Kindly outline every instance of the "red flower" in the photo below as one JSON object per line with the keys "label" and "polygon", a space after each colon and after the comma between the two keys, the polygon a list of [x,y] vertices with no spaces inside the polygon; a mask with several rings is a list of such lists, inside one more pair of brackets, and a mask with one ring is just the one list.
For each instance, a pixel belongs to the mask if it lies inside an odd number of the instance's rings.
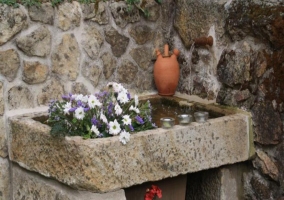
{"label": "red flower", "polygon": [[151,188],[146,190],[146,193],[144,197],[144,200],[152,200],[157,196],[159,198],[163,197],[162,196],[162,191],[158,186],[152,185]]}

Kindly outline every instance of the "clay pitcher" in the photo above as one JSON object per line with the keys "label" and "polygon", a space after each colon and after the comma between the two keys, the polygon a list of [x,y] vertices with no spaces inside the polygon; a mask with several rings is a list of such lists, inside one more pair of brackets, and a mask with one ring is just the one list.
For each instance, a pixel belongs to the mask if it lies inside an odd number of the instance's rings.
{"label": "clay pitcher", "polygon": [[179,55],[179,50],[175,49],[173,50],[173,54],[169,56],[169,46],[166,44],[164,47],[164,55],[162,55],[160,51],[156,49],[156,53],[157,59],[154,66],[154,79],[158,92],[159,95],[166,96],[170,96],[174,95],[178,84],[180,72],[179,68],[179,64],[177,60],[177,56]]}

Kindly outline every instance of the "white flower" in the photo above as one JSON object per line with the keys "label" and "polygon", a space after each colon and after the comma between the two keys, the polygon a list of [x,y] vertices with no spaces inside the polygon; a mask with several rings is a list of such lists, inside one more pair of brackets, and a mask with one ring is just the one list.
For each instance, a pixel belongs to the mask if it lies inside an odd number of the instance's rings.
{"label": "white flower", "polygon": [[71,109],[71,104],[72,103],[68,102],[64,105],[64,114],[69,114],[69,110]]}
{"label": "white flower", "polygon": [[82,120],[83,119],[85,115],[84,108],[82,107],[80,107],[76,109],[75,112],[75,117],[80,120]]}
{"label": "white flower", "polygon": [[119,138],[120,142],[124,144],[124,145],[128,142],[130,141],[130,133],[125,131],[124,129],[120,134]]}
{"label": "white flower", "polygon": [[106,124],[108,124],[108,121],[105,115],[101,112],[100,117],[101,120]]}
{"label": "white flower", "polygon": [[124,91],[119,92],[117,98],[117,100],[123,104],[127,103],[128,101],[129,103],[129,99],[127,95],[127,90],[122,90]]}
{"label": "white flower", "polygon": [[122,120],[125,126],[126,125],[131,125],[131,119],[129,115],[124,115],[123,118],[123,120]]}
{"label": "white flower", "polygon": [[114,110],[115,108],[115,111],[116,115],[120,115],[122,112],[122,110],[120,106],[118,105],[120,104],[116,104]]}
{"label": "white flower", "polygon": [[118,135],[119,134],[121,130],[120,125],[117,121],[116,118],[115,120],[110,122],[109,125],[109,134],[114,135]]}
{"label": "white flower", "polygon": [[88,101],[88,96],[86,95],[82,97],[81,101],[85,103],[89,102]]}
{"label": "white flower", "polygon": [[94,108],[96,106],[101,107],[102,105],[102,103],[95,97],[97,96],[91,95],[90,95],[88,99],[88,104],[90,108]]}
{"label": "white flower", "polygon": [[82,94],[79,94],[75,95],[75,100],[78,101],[82,101],[83,97],[83,95]]}
{"label": "white flower", "polygon": [[131,105],[129,109],[129,110],[133,110],[134,111],[138,114],[140,113],[140,111],[137,107],[133,107],[133,105]]}
{"label": "white flower", "polygon": [[137,107],[139,103],[138,96],[136,94],[134,97],[135,103],[135,107]]}
{"label": "white flower", "polygon": [[118,93],[123,90],[125,88],[120,84],[115,82],[111,82],[106,85],[108,86],[112,86],[112,87],[115,93],[116,92]]}
{"label": "white flower", "polygon": [[98,137],[100,133],[98,129],[95,125],[92,125],[91,129],[92,133],[93,131]]}

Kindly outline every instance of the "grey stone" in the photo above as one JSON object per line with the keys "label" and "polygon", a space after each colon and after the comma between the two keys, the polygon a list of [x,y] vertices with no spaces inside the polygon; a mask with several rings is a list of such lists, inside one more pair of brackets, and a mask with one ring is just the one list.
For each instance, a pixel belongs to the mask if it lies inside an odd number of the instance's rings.
{"label": "grey stone", "polygon": [[60,76],[63,78],[67,77],[70,80],[76,80],[77,77],[79,72],[80,52],[77,40],[73,34],[64,34],[61,43],[55,48],[52,54],[51,61],[52,59],[52,72]]}
{"label": "grey stone", "polygon": [[79,94],[88,95],[91,93],[87,90],[89,89],[83,84],[85,83],[79,82],[74,82],[76,83],[72,83],[72,88],[71,90],[72,94]]}
{"label": "grey stone", "polygon": [[149,73],[145,72],[147,73],[139,73],[139,75],[135,80],[135,84],[139,91],[140,92],[145,92],[146,90],[150,90],[154,88],[154,82],[153,73]]}
{"label": "grey stone", "polygon": [[253,163],[254,167],[260,169],[260,170],[263,174],[267,175],[274,180],[274,181],[279,182],[280,178],[280,174],[277,166],[276,161],[275,161],[271,158],[264,152],[261,150],[256,150],[257,158],[253,160]]}
{"label": "grey stone", "polygon": [[0,119],[0,129],[1,127],[0,132],[0,157],[4,157],[3,158],[7,157],[8,154],[7,137],[5,125],[5,121],[4,117],[1,116]]}
{"label": "grey stone", "polygon": [[268,102],[261,102],[255,104],[252,109],[252,117],[254,122],[255,138],[254,137],[255,142],[265,145],[277,144],[279,143],[281,139],[283,134],[282,129],[282,121],[280,116],[278,112],[274,110],[272,104]]}
{"label": "grey stone", "polygon": [[5,98],[4,93],[4,86],[3,82],[0,82],[0,116],[3,116],[3,114],[4,116],[5,106],[4,101],[5,103],[4,96]]}
{"label": "grey stone", "polygon": [[0,198],[2,200],[8,200],[13,198],[10,196],[10,192],[12,188],[11,189],[10,181],[11,175],[10,177],[9,169],[10,165],[9,164],[9,160],[4,158],[0,157],[0,195],[1,193]]}
{"label": "grey stone", "polygon": [[96,22],[101,25],[108,24],[109,22],[109,15],[106,9],[106,3],[101,1],[97,2],[99,3],[81,4],[83,16],[85,20],[90,20]]}
{"label": "grey stone", "polygon": [[50,32],[47,27],[42,26],[34,31],[30,34],[22,37],[17,38],[16,41],[17,47],[23,51],[26,54],[30,56],[34,56],[45,57],[48,55],[49,55],[51,47],[51,36]]}
{"label": "grey stone", "polygon": [[20,59],[18,53],[14,49],[10,49],[6,51],[0,51],[0,72],[9,82],[13,81],[16,77],[18,70],[20,66]]}
{"label": "grey stone", "polygon": [[53,8],[51,3],[49,2],[45,3],[42,3],[38,6],[32,6],[28,7],[29,17],[30,15],[31,20],[38,22],[42,22],[41,23],[53,25],[54,17],[55,11],[54,13],[54,8]]}
{"label": "grey stone", "polygon": [[120,190],[103,194],[93,193],[86,191],[81,191],[75,190],[64,185],[56,181],[46,178],[34,173],[32,173],[19,167],[20,166],[12,165],[13,171],[13,195],[14,199],[35,199],[48,200],[52,199],[61,200],[126,200],[125,195],[123,190]]}
{"label": "grey stone", "polygon": [[80,11],[80,6],[78,2],[73,1],[72,3],[66,2],[63,3],[59,5],[55,16],[55,22],[56,26],[64,31],[70,30],[80,26],[81,15],[79,9]]}
{"label": "grey stone", "polygon": [[26,28],[27,26],[27,17],[23,11],[21,9],[17,8],[13,8],[12,6],[8,6],[4,4],[1,4],[0,7],[0,14],[1,18],[0,25],[0,46],[6,43],[7,42],[14,36],[22,30]]}
{"label": "grey stone", "polygon": [[131,57],[133,58],[140,68],[144,70],[148,70],[151,67],[153,67],[153,64],[151,60],[152,56],[152,49],[145,47],[139,47],[131,50],[130,53]]}
{"label": "grey stone", "polygon": [[11,110],[26,108],[30,108],[34,107],[34,101],[32,92],[26,87],[22,86],[15,86],[11,88],[10,88],[8,92],[8,109]]}
{"label": "grey stone", "polygon": [[207,36],[210,28],[213,23],[216,28],[221,27],[223,30],[224,20],[224,10],[223,5],[212,1],[202,0],[198,1],[192,0],[183,1],[185,0],[176,0],[176,14],[174,18],[174,25],[178,32],[185,46],[188,48],[192,45],[194,39],[198,38],[202,36]]}
{"label": "grey stone", "polygon": [[117,77],[120,83],[125,83],[129,84],[132,83],[135,79],[138,72],[138,67],[133,63],[128,60],[123,60],[120,66],[118,67],[117,72]]}
{"label": "grey stone", "polygon": [[55,79],[52,79],[52,80],[46,83],[47,84],[37,96],[37,101],[39,105],[49,105],[50,101],[53,100],[61,100],[61,98],[63,94],[64,96],[65,92],[63,85],[60,83],[61,82]]}
{"label": "grey stone", "polygon": [[105,31],[105,38],[107,42],[111,45],[111,47],[113,54],[117,57],[119,57],[124,54],[129,43],[129,38],[125,37],[127,36],[122,35],[116,30],[112,27],[108,27]]}
{"label": "grey stone", "polygon": [[129,9],[129,8],[124,1],[119,1],[117,2],[112,2],[110,5],[111,12],[115,22],[118,27],[123,28],[129,23],[133,23],[139,21],[140,21],[140,17],[139,10],[134,6]]}
{"label": "grey stone", "polygon": [[74,188],[92,191],[101,193],[115,190],[150,181],[160,180],[169,177],[174,177],[179,175],[243,161],[248,160],[252,155],[251,146],[251,141],[248,140],[249,136],[249,116],[240,113],[214,119],[210,119],[207,123],[193,123],[189,126],[176,126],[171,129],[158,129],[141,132],[131,135],[131,140],[125,145],[120,144],[118,137],[85,140],[80,137],[67,137],[59,139],[50,135],[50,127],[38,121],[31,119],[37,116],[46,115],[48,112],[40,113],[22,116],[15,116],[9,119],[11,124],[11,132],[9,140],[10,159],[14,162],[21,163],[22,166],[32,171],[36,171],[45,176],[52,177]]}
{"label": "grey stone", "polygon": [[111,53],[107,52],[105,52],[101,57],[101,58],[103,62],[103,73],[105,77],[105,79],[109,79],[114,73],[116,69],[117,61],[113,56]]}
{"label": "grey stone", "polygon": [[24,61],[23,74],[23,81],[29,84],[35,84],[45,82],[49,73],[49,67],[37,61],[35,62]]}
{"label": "grey stone", "polygon": [[137,44],[141,45],[144,44],[149,41],[153,39],[154,34],[152,30],[149,26],[143,25],[139,25],[135,26],[132,26],[129,30],[129,34],[133,37]]}
{"label": "grey stone", "polygon": [[230,50],[226,49],[228,50],[223,51],[217,67],[217,73],[219,81],[231,87],[238,84],[243,84],[247,81],[250,81],[252,78],[250,72],[251,68],[250,61],[250,52],[240,51]]}
{"label": "grey stone", "polygon": [[92,63],[86,62],[85,63],[83,67],[82,68],[82,72],[81,70],[82,75],[88,79],[92,84],[95,88],[97,86],[100,79],[100,77],[102,73],[102,69],[98,66]]}
{"label": "grey stone", "polygon": [[102,36],[98,30],[94,27],[90,25],[85,28],[85,32],[82,35],[83,40],[82,41],[83,47],[86,52],[91,59],[96,59],[98,56],[100,52],[101,45],[102,45],[104,40]]}

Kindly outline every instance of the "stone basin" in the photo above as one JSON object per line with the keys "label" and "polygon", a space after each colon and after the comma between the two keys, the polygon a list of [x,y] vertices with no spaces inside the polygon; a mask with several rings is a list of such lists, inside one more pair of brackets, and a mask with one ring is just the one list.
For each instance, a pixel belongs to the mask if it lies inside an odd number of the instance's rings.
{"label": "stone basin", "polygon": [[221,113],[224,116],[208,120],[208,121],[202,124],[194,122],[186,126],[175,125],[172,129],[157,129],[140,132],[131,135],[131,140],[125,145],[119,142],[117,137],[84,140],[80,137],[67,137],[60,139],[52,137],[49,132],[51,127],[36,120],[40,116],[47,115],[47,112],[34,112],[10,117],[9,151],[10,159],[26,169],[37,172],[47,177],[50,177],[79,190],[86,190],[98,193],[103,193],[117,190],[146,182],[159,180],[180,175],[244,161],[250,159],[254,153],[254,149],[252,141],[252,127],[250,114],[240,110],[222,107],[212,104],[206,105],[184,99],[180,103],[198,106],[207,110]]}

